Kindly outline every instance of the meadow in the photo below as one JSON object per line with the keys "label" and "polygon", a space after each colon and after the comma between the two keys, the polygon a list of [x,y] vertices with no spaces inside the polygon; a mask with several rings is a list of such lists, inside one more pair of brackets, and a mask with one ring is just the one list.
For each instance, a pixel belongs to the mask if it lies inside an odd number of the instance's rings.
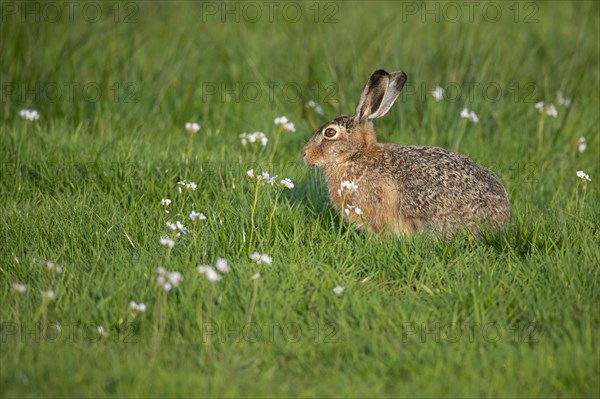
{"label": "meadow", "polygon": [[[0,214],[0,397],[600,397],[600,194],[600,64],[600,8],[597,2],[190,2],[0,2]],[[380,141],[444,147],[465,154],[501,177],[511,203],[511,222],[505,236],[474,238],[463,232],[449,239],[382,236],[354,231],[331,206],[321,170],[305,166],[299,151],[317,127],[336,116],[353,113],[361,89],[372,70],[405,70],[409,79],[400,98],[385,117],[375,122]],[[272,185],[248,177],[248,171],[278,176]],[[477,114],[477,122],[460,117],[465,107]],[[294,125],[274,124],[283,115]]]}

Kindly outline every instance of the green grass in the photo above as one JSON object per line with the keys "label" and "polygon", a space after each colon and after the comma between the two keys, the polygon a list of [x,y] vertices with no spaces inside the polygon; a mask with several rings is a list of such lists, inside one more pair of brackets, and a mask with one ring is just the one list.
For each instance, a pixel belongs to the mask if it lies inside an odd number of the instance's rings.
{"label": "green grass", "polygon": [[[463,16],[457,22],[447,3],[386,2],[308,3],[280,3],[271,22],[262,2],[260,18],[243,3],[99,3],[103,15],[82,17],[84,3],[74,7],[72,21],[61,3],[2,3],[0,62],[2,101],[0,108],[0,276],[0,397],[194,396],[202,397],[599,397],[600,259],[599,18],[596,2],[480,3],[470,22],[467,8],[458,3]],[[395,238],[358,233],[344,224],[329,203],[321,171],[304,166],[299,151],[318,125],[342,113],[352,113],[366,77],[377,68],[406,70],[410,82],[388,115],[376,123],[381,141],[442,146],[465,154],[500,175],[511,200],[511,224],[506,236],[473,241],[464,233],[438,242],[425,237]],[[273,187],[259,188],[252,231],[254,187],[244,174],[249,168],[291,178],[296,186],[277,199]],[[168,221],[182,220],[189,229],[170,251],[158,243]],[[198,264],[214,264],[221,256],[233,269],[214,285],[196,271]],[[157,287],[157,266],[183,273],[183,282],[167,294]],[[262,131],[270,138],[266,147],[240,145],[240,133]],[[542,117],[534,105],[538,100],[556,104],[559,118]],[[277,130],[272,119],[283,114],[296,124],[295,134]],[[472,125],[458,116],[464,106],[476,111],[481,122]],[[271,255],[272,266],[252,264],[248,256],[255,252]],[[18,116],[22,108],[38,109],[41,119],[31,123]],[[429,93],[438,83],[446,89],[446,98],[437,104]],[[178,180],[196,181],[198,190],[177,193]],[[128,309],[130,300],[147,304],[147,312],[135,315]],[[557,90],[574,99],[569,109],[556,103]],[[323,105],[324,117],[303,107],[311,99]],[[192,222],[186,218],[191,209],[205,213],[208,220]],[[189,121],[201,123],[202,131],[191,135],[183,127]],[[63,266],[60,275],[47,270],[46,259]],[[585,187],[575,175],[583,169],[592,179]],[[43,4],[58,6],[64,14],[54,23],[54,11]],[[57,297],[43,302],[41,292],[51,288]],[[586,136],[587,150],[577,152],[578,137]],[[27,285],[23,295],[12,290],[13,282]],[[160,199],[173,199],[166,215]],[[339,298],[332,290],[339,284],[346,289]],[[223,6],[235,10],[221,21]],[[423,13],[425,8],[441,10],[437,16]],[[96,327],[103,326],[108,335],[99,338]],[[503,13],[494,21],[494,5]],[[271,227],[267,221],[276,206]]]}

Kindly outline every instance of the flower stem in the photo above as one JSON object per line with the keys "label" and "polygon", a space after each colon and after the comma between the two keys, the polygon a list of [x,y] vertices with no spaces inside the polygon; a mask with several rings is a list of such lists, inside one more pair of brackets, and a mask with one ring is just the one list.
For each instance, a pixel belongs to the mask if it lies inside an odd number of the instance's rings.
{"label": "flower stem", "polygon": [[251,212],[251,227],[250,238],[249,243],[252,244],[253,240],[254,233],[255,227],[255,212],[257,204],[258,195],[259,185],[258,183],[255,183],[255,188],[254,199]]}
{"label": "flower stem", "polygon": [[278,191],[276,195],[274,204],[271,212],[269,218],[268,227],[268,231],[270,235],[272,224],[272,219],[277,208],[278,202],[278,201],[283,190],[282,189],[278,189]]}
{"label": "flower stem", "polygon": [[340,240],[341,239],[343,223],[344,223],[344,215],[346,196],[347,194],[345,190],[344,190],[342,198],[341,207],[341,213],[342,211],[341,217],[342,215],[341,220],[338,232],[338,240]]}
{"label": "flower stem", "polygon": [[537,134],[538,142],[538,152],[542,150],[541,149],[543,144],[543,132],[544,128],[545,120],[546,119],[545,114],[542,114],[540,121],[538,125],[538,130]]}

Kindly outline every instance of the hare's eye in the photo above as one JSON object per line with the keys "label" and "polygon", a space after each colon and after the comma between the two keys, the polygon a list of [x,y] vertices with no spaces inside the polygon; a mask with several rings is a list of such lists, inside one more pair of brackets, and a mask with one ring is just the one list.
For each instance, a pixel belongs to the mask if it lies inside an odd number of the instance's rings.
{"label": "hare's eye", "polygon": [[327,138],[334,138],[332,137],[336,136],[337,132],[335,129],[331,128],[327,128],[324,132],[324,136]]}

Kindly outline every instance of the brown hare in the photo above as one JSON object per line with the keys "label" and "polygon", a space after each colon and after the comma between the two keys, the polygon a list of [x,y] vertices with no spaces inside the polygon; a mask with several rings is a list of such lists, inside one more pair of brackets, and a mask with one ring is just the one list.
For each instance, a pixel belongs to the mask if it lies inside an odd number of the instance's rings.
{"label": "brown hare", "polygon": [[509,203],[505,189],[496,175],[466,157],[441,148],[425,146],[406,146],[378,143],[372,120],[386,114],[397,98],[407,79],[406,73],[399,71],[390,74],[383,70],[377,70],[369,78],[363,89],[354,116],[342,115],[320,127],[301,151],[306,164],[324,167],[331,200],[346,219],[357,224],[359,230],[365,227],[372,232],[392,232],[396,234],[407,234],[423,232],[449,236],[461,228],[467,228],[476,234],[483,226],[502,231],[509,222]]}

